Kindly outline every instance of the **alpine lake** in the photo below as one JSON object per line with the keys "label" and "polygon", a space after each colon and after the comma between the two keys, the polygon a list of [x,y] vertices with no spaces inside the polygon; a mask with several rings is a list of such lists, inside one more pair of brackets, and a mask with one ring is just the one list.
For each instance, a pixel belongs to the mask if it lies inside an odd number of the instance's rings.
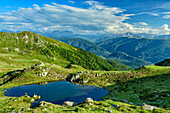
{"label": "alpine lake", "polygon": [[9,89],[6,89],[4,93],[5,96],[15,97],[19,97],[24,95],[26,94],[29,96],[33,96],[34,94],[42,97],[31,104],[34,106],[38,106],[41,101],[52,102],[50,103],[58,104],[62,105],[65,101],[69,101],[77,103],[83,102],[87,99],[85,98],[92,98],[92,99],[97,101],[101,100],[101,98],[108,94],[108,91],[104,89],[95,86],[79,85],[73,84],[67,81],[55,81],[57,82],[53,82],[42,85],[36,84],[26,85],[22,85],[17,87],[13,87]]}

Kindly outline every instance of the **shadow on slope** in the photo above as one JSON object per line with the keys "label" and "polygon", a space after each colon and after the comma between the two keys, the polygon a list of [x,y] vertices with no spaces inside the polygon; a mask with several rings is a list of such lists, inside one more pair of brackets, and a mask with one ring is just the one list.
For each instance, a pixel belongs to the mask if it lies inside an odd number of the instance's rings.
{"label": "shadow on slope", "polygon": [[122,101],[122,99],[124,99],[128,101],[128,103],[134,104],[137,105],[141,105],[144,103],[160,107],[166,108],[170,108],[169,100],[170,94],[170,89],[169,85],[170,81],[170,73],[168,72],[167,74],[163,74],[159,75],[145,77],[132,80],[125,82],[117,82],[116,84],[108,86],[105,87],[105,89],[109,90],[109,94],[103,98],[112,98],[118,101]]}

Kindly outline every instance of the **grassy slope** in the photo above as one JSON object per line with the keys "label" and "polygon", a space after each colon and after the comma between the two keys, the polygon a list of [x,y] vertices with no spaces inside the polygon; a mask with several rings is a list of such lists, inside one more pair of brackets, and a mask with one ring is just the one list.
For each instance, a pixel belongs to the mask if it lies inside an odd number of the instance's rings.
{"label": "grassy slope", "polygon": [[[30,32],[13,33],[9,33],[1,32],[0,35],[0,51],[1,53],[5,52],[12,53],[12,55],[14,51],[15,56],[22,57],[24,57],[24,59],[41,61],[55,64],[60,65],[65,67],[71,63],[74,64],[80,65],[85,68],[95,70],[117,70],[119,69],[115,68],[110,64],[108,62],[92,53],[83,50],[66,44],[49,38],[41,36],[37,34]],[[17,63],[15,62],[22,64],[26,62],[16,61],[13,60],[17,60],[12,58],[9,55],[8,58],[2,55],[1,54],[1,59],[9,60],[15,64]]]}
{"label": "grassy slope", "polygon": [[117,67],[119,69],[123,71],[129,70],[133,70],[134,69],[130,67],[121,63],[119,63],[113,60],[107,60],[107,62],[109,62],[113,67]]}
{"label": "grassy slope", "polygon": [[[169,86],[168,88],[170,73],[170,67],[162,67],[152,65],[154,66],[147,66],[137,70],[120,72],[118,71],[92,71],[84,76],[83,79],[90,78],[90,79],[87,85],[93,85],[103,87],[109,91],[109,94],[102,99],[108,99],[105,101],[95,101],[90,105],[87,103],[82,103],[74,107],[65,107],[58,105],[51,104],[47,103],[46,106],[43,106],[31,109],[31,101],[30,103],[31,98],[21,97],[4,97],[2,92],[0,92],[0,99],[2,104],[0,106],[0,111],[19,111],[19,109],[24,109],[24,112],[44,112],[57,112],[55,111],[62,112],[107,112],[110,110],[113,112],[125,112],[129,113],[134,112],[157,112],[169,112],[162,109],[158,109],[155,111],[150,110],[146,110],[140,106],[144,103],[160,107],[169,108],[169,104],[167,100],[169,99]],[[18,77],[7,83],[0,86],[0,89],[8,88],[24,84],[28,84],[40,82],[44,81],[59,80],[61,79],[50,77],[36,77],[34,74],[36,70],[32,70]],[[73,66],[69,69],[61,67],[56,66],[52,66],[52,70],[63,76],[67,76],[71,73],[76,73],[79,71],[88,71],[78,66]],[[127,99],[128,103],[124,103],[120,102],[123,98]],[[44,64],[49,68],[51,66],[47,64]],[[117,105],[120,107],[113,107],[113,105]],[[98,73],[98,77],[94,76]],[[136,105],[128,104],[132,103]],[[46,110],[43,109],[46,108]]]}
{"label": "grassy slope", "polygon": [[[101,57],[107,58],[111,53],[110,53],[104,49],[89,41],[84,39],[78,38],[57,38],[55,37],[54,39],[61,41],[68,44],[82,49],[93,53]],[[114,61],[110,61],[114,59],[110,59],[109,62],[111,65],[112,63],[112,66],[119,69],[120,70],[124,70],[128,69],[126,70],[133,69],[131,68],[130,67]],[[137,67],[143,66],[143,64],[147,64],[142,62],[144,61],[137,60],[137,61],[143,63],[139,66]],[[135,60],[135,66],[137,62]],[[129,64],[131,65],[130,62]]]}

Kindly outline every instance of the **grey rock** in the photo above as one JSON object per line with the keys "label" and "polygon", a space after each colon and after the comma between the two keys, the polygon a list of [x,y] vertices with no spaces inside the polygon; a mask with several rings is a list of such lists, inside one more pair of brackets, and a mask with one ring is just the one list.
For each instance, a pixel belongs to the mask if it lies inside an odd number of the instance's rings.
{"label": "grey rock", "polygon": [[144,102],[143,104],[143,108],[146,110],[151,110],[158,109],[158,107],[153,106],[145,104]]}
{"label": "grey rock", "polygon": [[90,103],[94,102],[93,101],[93,99],[91,98],[87,98],[85,101],[85,102]]}
{"label": "grey rock", "polygon": [[32,102],[33,102],[36,100],[34,99],[29,100]]}
{"label": "grey rock", "polygon": [[73,102],[67,101],[63,103],[62,106],[70,106],[71,107],[75,105],[75,103]]}
{"label": "grey rock", "polygon": [[113,104],[111,105],[116,108],[120,106],[119,105]]}
{"label": "grey rock", "polygon": [[133,105],[135,103],[129,102],[129,104]]}
{"label": "grey rock", "polygon": [[89,105],[92,105],[92,103],[89,103]]}
{"label": "grey rock", "polygon": [[107,111],[110,113],[112,113],[112,110]]}
{"label": "grey rock", "polygon": [[127,103],[128,101],[126,99],[122,99],[121,102]]}

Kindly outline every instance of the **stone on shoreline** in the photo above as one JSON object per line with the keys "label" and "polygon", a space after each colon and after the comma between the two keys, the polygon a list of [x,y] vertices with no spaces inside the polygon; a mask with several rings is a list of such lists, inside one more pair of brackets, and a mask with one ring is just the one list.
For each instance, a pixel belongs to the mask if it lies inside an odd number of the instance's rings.
{"label": "stone on shoreline", "polygon": [[85,102],[90,103],[94,102],[93,101],[93,99],[91,98],[87,98],[85,101]]}
{"label": "stone on shoreline", "polygon": [[71,107],[75,105],[75,103],[73,102],[67,101],[63,103],[62,106],[66,106],[64,107],[69,106]]}

